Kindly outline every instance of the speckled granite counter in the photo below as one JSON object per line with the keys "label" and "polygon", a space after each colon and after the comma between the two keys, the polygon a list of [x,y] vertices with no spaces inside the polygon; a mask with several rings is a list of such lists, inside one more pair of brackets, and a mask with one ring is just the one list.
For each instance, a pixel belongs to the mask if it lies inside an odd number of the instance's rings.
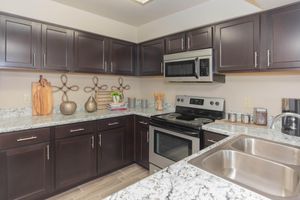
{"label": "speckled granite counter", "polygon": [[278,131],[260,127],[246,126],[221,122],[219,122],[204,125],[203,129],[223,134],[230,136],[229,137],[185,159],[174,164],[169,167],[142,180],[106,198],[106,200],[118,200],[155,199],[190,200],[194,199],[217,200],[266,200],[267,198],[249,190],[195,167],[186,162],[240,134],[246,134],[271,140],[290,144],[300,146],[300,138],[285,135]]}
{"label": "speckled granite counter", "polygon": [[23,116],[3,118],[0,119],[0,134],[7,132],[24,130],[28,129],[46,127],[59,125],[66,124],[81,122],[85,121],[89,121],[107,118],[122,116],[134,114],[149,117],[153,115],[171,112],[175,111],[171,108],[165,110],[161,112],[157,111],[153,108],[147,109],[132,109],[125,111],[111,111],[105,110],[92,113],[88,113],[83,111],[77,111],[75,114],[68,116],[60,114],[54,114],[47,116]]}

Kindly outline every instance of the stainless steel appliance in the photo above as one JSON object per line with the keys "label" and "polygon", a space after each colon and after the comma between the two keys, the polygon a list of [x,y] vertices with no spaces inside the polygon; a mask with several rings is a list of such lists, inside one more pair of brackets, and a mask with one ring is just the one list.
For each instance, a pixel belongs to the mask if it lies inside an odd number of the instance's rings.
{"label": "stainless steel appliance", "polygon": [[[282,132],[283,132],[289,135],[300,136],[300,125],[299,120],[297,117],[293,116],[286,116],[282,118]],[[293,113],[300,114],[300,99],[289,98],[286,98],[282,99],[282,112],[285,113]]]}
{"label": "stainless steel appliance", "polygon": [[213,49],[204,49],[202,50],[193,51],[178,53],[174,54],[164,55],[164,76],[167,81],[172,82],[220,82],[225,83],[225,76],[220,74],[214,73],[213,62]]}
{"label": "stainless steel appliance", "polygon": [[223,119],[225,115],[225,100],[221,98],[195,97],[191,96],[176,96],[176,111],[173,113],[164,114],[152,116],[150,119],[150,129],[149,150],[150,172],[152,173],[158,170],[166,167],[198,151],[203,148],[202,131],[202,125],[212,122],[217,119]]}

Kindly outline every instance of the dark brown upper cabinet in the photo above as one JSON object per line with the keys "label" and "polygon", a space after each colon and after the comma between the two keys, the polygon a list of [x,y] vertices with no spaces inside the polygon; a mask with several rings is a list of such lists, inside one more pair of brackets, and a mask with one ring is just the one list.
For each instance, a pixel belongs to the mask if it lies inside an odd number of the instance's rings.
{"label": "dark brown upper cabinet", "polygon": [[268,69],[275,69],[296,68],[300,68],[300,4],[290,6],[286,7],[269,11],[262,14],[262,37],[261,60],[261,64],[263,68]]}
{"label": "dark brown upper cabinet", "polygon": [[253,15],[241,18],[240,18],[226,22],[216,25],[215,36],[215,42],[214,46],[215,52],[215,62],[219,72],[242,71],[253,71],[257,69],[259,65],[258,61],[260,36],[260,20],[259,15]]}
{"label": "dark brown upper cabinet", "polygon": [[87,33],[79,32],[75,32],[75,64],[72,70],[72,71],[79,72],[105,72],[107,71],[108,61],[108,42],[106,38],[101,36]]}
{"label": "dark brown upper cabinet", "polygon": [[133,43],[118,40],[112,39],[111,38],[110,47],[110,61],[108,69],[109,74],[110,73],[124,75],[133,75],[135,71],[135,53],[136,45]]}
{"label": "dark brown upper cabinet", "polygon": [[182,52],[186,51],[186,37],[185,33],[181,33],[173,35],[172,35],[165,38],[165,42],[166,44],[165,48],[166,54],[169,54]]}
{"label": "dark brown upper cabinet", "polygon": [[42,25],[42,69],[48,70],[69,71],[73,65],[74,52],[73,45],[74,31],[67,29],[49,25]]}
{"label": "dark brown upper cabinet", "polygon": [[204,27],[206,28],[202,28],[190,31],[186,33],[186,36],[187,50],[196,50],[208,48],[212,48],[213,44],[213,39],[212,41],[213,36],[212,33],[213,27]]}
{"label": "dark brown upper cabinet", "polygon": [[157,39],[159,40],[154,40],[149,42],[143,43],[140,46],[140,70],[139,75],[162,75],[163,73],[163,65],[164,45],[164,40],[162,39]]}
{"label": "dark brown upper cabinet", "polygon": [[7,16],[0,16],[0,67],[5,68],[12,68],[35,69],[39,69],[41,62],[40,55],[41,51],[40,49],[41,41],[40,43],[41,28],[41,24],[35,22]]}

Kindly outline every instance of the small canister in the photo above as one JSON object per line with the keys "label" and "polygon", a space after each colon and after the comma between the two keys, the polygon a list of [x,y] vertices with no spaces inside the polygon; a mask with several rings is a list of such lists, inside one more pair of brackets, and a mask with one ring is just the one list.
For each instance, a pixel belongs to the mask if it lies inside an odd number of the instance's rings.
{"label": "small canister", "polygon": [[251,120],[251,118],[249,114],[242,114],[241,117],[241,122],[244,124],[250,124]]}
{"label": "small canister", "polygon": [[148,100],[146,99],[141,99],[141,108],[146,109],[144,108],[148,108]]}
{"label": "small canister", "polygon": [[135,108],[136,106],[136,98],[134,98],[128,97],[128,108]]}
{"label": "small canister", "polygon": [[254,123],[257,125],[267,125],[268,120],[268,116],[267,109],[265,108],[254,108]]}
{"label": "small canister", "polygon": [[237,122],[237,114],[235,113],[228,113],[228,119],[229,121],[234,123]]}

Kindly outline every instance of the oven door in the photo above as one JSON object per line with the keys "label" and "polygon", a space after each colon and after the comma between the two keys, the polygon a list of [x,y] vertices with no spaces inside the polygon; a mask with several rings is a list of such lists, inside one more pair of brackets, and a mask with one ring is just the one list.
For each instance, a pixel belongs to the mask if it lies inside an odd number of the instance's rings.
{"label": "oven door", "polygon": [[199,151],[200,149],[200,139],[201,138],[183,134],[162,128],[157,127],[153,126],[150,126],[149,152],[149,162],[161,168],[164,168],[182,159]]}
{"label": "oven door", "polygon": [[169,81],[194,81],[198,79],[199,77],[199,59],[197,58],[189,58],[185,59],[173,60],[164,61],[164,77]]}

